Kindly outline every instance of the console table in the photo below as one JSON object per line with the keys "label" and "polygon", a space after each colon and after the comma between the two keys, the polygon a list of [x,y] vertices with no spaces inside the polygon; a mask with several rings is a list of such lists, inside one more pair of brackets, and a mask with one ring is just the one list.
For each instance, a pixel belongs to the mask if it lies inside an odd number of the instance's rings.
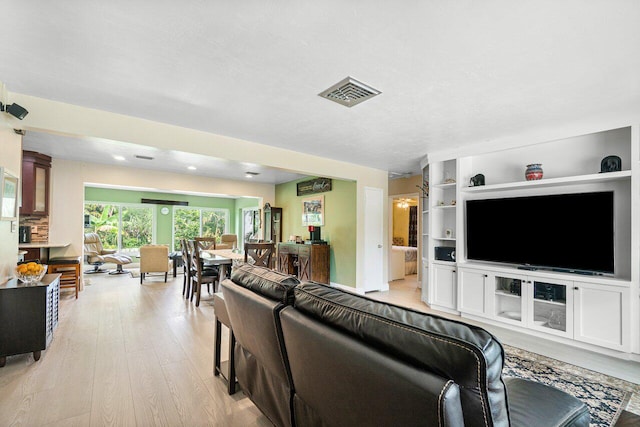
{"label": "console table", "polygon": [[58,323],[59,285],[61,274],[46,274],[40,282],[29,286],[15,278],[0,286],[0,368],[5,365],[7,356],[32,352],[36,362],[40,359],[41,351],[46,349],[53,337],[53,333]]}
{"label": "console table", "polygon": [[321,283],[330,284],[330,246],[325,244],[307,244],[285,243],[278,243],[278,258],[277,267],[278,271],[288,274],[296,275],[300,281],[306,281],[310,280]]}

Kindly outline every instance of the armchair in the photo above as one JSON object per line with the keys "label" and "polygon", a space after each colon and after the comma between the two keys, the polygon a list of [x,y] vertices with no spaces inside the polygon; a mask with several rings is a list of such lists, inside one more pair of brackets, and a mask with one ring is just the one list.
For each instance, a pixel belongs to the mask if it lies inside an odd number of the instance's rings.
{"label": "armchair", "polygon": [[237,246],[237,235],[233,234],[222,234],[220,238],[220,243],[216,243],[216,249],[235,249]]}
{"label": "armchair", "polygon": [[100,266],[106,262],[108,262],[116,264],[116,270],[108,272],[110,275],[130,273],[126,270],[123,270],[122,265],[131,263],[132,261],[131,257],[123,254],[116,253],[116,250],[104,249],[99,236],[97,233],[86,233],[84,236],[84,254],[87,258],[87,262],[95,267],[93,270],[85,272],[87,274],[107,272],[106,270],[100,269]]}
{"label": "armchair", "polygon": [[145,278],[146,273],[153,272],[164,272],[164,281],[166,284],[169,267],[169,248],[165,245],[145,245],[140,247],[140,284],[142,284]]}

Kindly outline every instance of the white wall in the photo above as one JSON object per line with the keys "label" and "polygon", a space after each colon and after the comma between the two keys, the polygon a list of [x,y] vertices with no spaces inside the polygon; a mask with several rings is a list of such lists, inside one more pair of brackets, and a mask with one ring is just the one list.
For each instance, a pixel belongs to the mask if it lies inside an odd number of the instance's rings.
{"label": "white wall", "polygon": [[[364,187],[382,188],[384,201],[383,212],[384,235],[388,234],[387,172],[343,162],[214,134],[62,103],[20,94],[11,93],[12,101],[24,106],[30,113],[21,124],[23,129],[77,136],[95,137],[156,147],[167,150],[175,150],[220,157],[221,153],[228,159],[265,165],[310,175],[357,181],[357,234],[356,287],[363,287],[362,279],[364,275]],[[62,182],[69,179],[69,187],[52,183],[55,187],[52,199],[62,199],[53,201],[51,232],[56,233],[50,239],[61,237],[57,233],[68,232],[67,225],[61,225],[70,219],[65,217],[67,213],[65,204],[79,204],[78,181],[67,175],[53,178]],[[123,182],[124,178],[110,176],[101,178]],[[386,280],[387,270],[385,265],[382,279]],[[81,171],[64,171],[68,174],[81,173]],[[135,179],[137,171],[126,178]],[[146,181],[140,187],[150,187]],[[387,257],[387,246],[384,250]],[[60,231],[55,230],[59,225]]]}
{"label": "white wall", "polygon": [[[22,142],[22,137],[14,132],[12,127],[0,117],[0,167],[4,167],[6,171],[16,176],[21,176]],[[15,231],[12,231],[12,221],[0,221],[0,284],[4,283],[11,277],[18,258],[18,244],[17,221],[15,225]]]}

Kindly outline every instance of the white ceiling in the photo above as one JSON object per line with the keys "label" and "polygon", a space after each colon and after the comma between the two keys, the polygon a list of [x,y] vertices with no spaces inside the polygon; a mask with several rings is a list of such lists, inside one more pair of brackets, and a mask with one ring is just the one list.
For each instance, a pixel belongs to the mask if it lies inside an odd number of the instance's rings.
{"label": "white ceiling", "polygon": [[[373,1],[358,0],[276,1],[166,1],[78,0],[58,2],[0,1],[3,18],[0,33],[0,79],[10,91],[153,120],[402,173],[419,171],[419,160],[428,153],[584,119],[640,111],[640,0],[437,1],[433,0]],[[316,95],[349,75],[383,93],[350,109]],[[102,144],[83,141],[85,151],[96,158],[116,150],[121,143]],[[55,139],[34,141],[28,131],[26,144],[54,144]],[[179,153],[161,153],[168,168]],[[59,156],[72,156],[76,150],[69,144]]]}

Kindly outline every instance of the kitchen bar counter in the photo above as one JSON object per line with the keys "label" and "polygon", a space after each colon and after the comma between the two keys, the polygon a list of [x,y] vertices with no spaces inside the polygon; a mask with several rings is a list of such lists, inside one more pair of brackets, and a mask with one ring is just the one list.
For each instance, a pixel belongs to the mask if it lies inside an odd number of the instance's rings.
{"label": "kitchen bar counter", "polygon": [[49,258],[49,248],[63,248],[69,246],[71,242],[33,242],[31,243],[19,243],[18,248],[21,250],[26,250],[27,252],[24,257],[24,260],[30,260],[39,259],[42,263],[47,263]]}

